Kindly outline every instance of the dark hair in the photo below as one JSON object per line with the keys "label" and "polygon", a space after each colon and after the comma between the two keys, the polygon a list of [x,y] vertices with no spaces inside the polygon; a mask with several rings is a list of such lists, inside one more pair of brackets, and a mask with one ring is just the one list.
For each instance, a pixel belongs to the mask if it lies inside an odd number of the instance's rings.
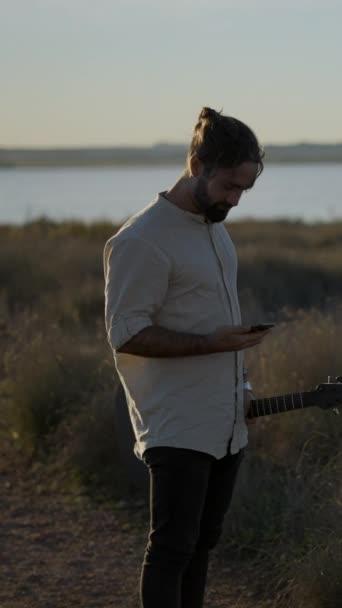
{"label": "dark hair", "polygon": [[222,115],[222,111],[218,112],[208,107],[204,107],[199,115],[197,124],[195,126],[192,139],[187,156],[186,173],[190,174],[190,160],[196,154],[199,159],[203,164],[207,171],[222,167],[236,167],[246,161],[251,161],[259,164],[258,175],[263,171],[263,161],[264,153],[254,133],[246,124],[235,118]]}

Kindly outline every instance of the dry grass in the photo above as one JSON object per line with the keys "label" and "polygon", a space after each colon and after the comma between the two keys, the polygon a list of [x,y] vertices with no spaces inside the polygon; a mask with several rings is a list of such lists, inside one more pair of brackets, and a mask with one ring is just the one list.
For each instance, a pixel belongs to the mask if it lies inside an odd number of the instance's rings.
{"label": "dry grass", "polygon": [[[2,437],[9,437],[24,458],[50,471],[51,485],[60,477],[65,488],[80,488],[97,500],[112,501],[129,490],[115,446],[115,429],[112,423],[113,394],[118,381],[104,331],[102,250],[105,240],[117,229],[109,224],[54,223],[42,220],[23,227],[0,227],[0,331],[2,346],[0,397]],[[223,553],[255,568],[260,585],[250,582],[258,606],[271,605],[281,608],[336,608],[340,606],[342,465],[341,441],[342,429],[340,419],[316,409],[265,418],[251,429],[251,444],[239,485],[234,508],[227,524]],[[306,226],[299,223],[244,222],[230,227],[240,257],[240,286],[244,321],[277,320],[277,326],[263,346],[246,352],[247,364],[258,397],[312,389],[330,375],[342,375],[342,309],[340,304],[342,271],[342,224]]]}
{"label": "dry grass", "polygon": [[[340,517],[342,490],[342,423],[332,412],[313,408],[306,410],[259,419],[251,429],[251,447],[246,468],[240,481],[239,494],[226,530],[227,547],[236,551],[239,556],[253,562],[259,579],[258,597],[262,607],[271,597],[276,607],[283,608],[301,607],[336,608],[341,605],[341,566],[342,522]],[[260,347],[247,352],[246,357],[256,394],[260,397],[312,390],[319,383],[327,381],[327,376],[341,375],[342,349],[342,307],[338,306],[328,314],[315,310],[289,315]]]}

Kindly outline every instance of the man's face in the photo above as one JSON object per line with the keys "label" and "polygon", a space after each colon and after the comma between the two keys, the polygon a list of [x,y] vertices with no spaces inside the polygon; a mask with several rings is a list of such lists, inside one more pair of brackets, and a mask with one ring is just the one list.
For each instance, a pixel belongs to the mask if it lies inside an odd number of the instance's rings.
{"label": "man's face", "polygon": [[198,176],[194,189],[194,203],[199,213],[203,215],[211,222],[223,222],[231,208],[237,205],[243,192],[252,188],[257,177],[258,165],[253,162],[247,161],[234,168],[220,168],[214,171],[212,174],[206,175],[203,168]]}

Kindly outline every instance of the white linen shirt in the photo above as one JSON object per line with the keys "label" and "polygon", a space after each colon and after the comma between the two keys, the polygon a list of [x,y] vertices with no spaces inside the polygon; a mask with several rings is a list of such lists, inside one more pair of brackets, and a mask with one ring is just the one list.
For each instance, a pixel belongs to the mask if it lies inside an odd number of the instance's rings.
{"label": "white linen shirt", "polygon": [[209,334],[222,325],[241,325],[241,319],[237,291],[237,259],[234,246],[223,223],[207,223],[204,216],[183,210],[169,201],[160,193],[157,198],[127,221],[116,234],[107,241],[104,250],[105,298],[105,319],[108,341],[112,348],[116,368],[125,392],[130,418],[135,436],[134,453],[140,460],[148,447],[169,446],[193,449],[210,454],[219,459],[226,455],[229,444],[231,453],[236,453],[248,443],[248,436],[243,403],[243,351],[176,357],[146,357],[117,352],[121,346],[145,327],[157,325],[170,330],[195,334]]}

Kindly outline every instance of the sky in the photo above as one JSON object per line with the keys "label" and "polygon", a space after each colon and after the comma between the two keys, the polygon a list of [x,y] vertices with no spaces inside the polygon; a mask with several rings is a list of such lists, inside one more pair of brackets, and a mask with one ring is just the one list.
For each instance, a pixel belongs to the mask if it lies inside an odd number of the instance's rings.
{"label": "sky", "polygon": [[38,147],[148,145],[165,141],[188,143],[200,109],[207,105],[246,122],[256,133],[262,144],[308,142],[342,142],[342,34],[342,0],[0,0],[0,69],[1,85],[0,108],[0,147]]}

